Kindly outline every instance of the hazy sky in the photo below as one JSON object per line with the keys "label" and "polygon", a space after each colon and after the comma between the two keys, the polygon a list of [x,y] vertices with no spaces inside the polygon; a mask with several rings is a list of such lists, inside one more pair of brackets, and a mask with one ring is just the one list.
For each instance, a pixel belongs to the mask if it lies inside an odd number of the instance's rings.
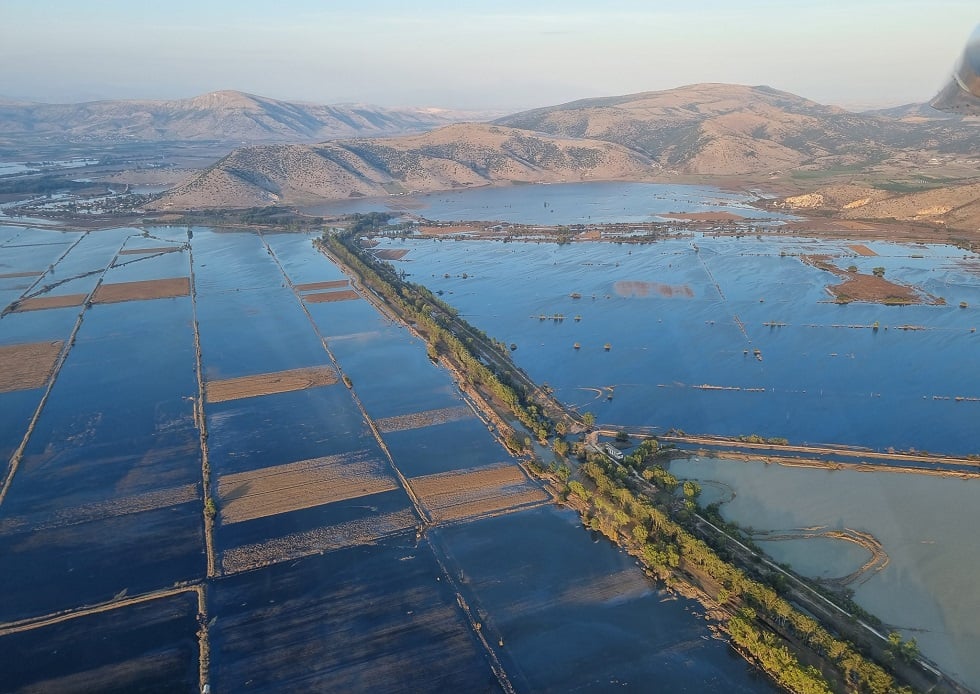
{"label": "hazy sky", "polygon": [[852,106],[885,105],[927,100],[939,89],[980,16],[978,0],[682,0],[642,1],[601,0],[452,2],[441,0],[330,2],[170,0],[162,2],[99,0],[0,0],[0,95],[56,102],[110,98],[177,98],[220,89],[237,89],[271,97],[329,103],[357,101],[386,105],[431,105],[462,108],[519,108],[552,104],[579,98],[663,89],[699,81],[765,84],[823,102]]}

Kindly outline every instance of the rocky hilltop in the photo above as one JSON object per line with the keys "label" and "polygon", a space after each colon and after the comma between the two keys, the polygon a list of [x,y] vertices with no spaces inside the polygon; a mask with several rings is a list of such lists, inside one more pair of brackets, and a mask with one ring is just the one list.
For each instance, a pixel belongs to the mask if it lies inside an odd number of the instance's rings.
{"label": "rocky hilltop", "polygon": [[172,100],[121,100],[66,104],[0,102],[0,138],[44,137],[76,142],[123,141],[161,142],[176,141],[277,142],[310,142],[333,138],[398,134],[422,131],[471,117],[475,114],[437,109],[413,108],[392,109],[354,104],[332,106],[282,101],[235,91],[218,91],[188,99]]}

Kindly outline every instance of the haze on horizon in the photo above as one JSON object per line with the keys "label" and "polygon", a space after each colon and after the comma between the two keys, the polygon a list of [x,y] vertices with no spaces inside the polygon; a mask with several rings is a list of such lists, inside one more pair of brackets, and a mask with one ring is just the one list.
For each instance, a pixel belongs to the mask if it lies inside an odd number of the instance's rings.
{"label": "haze on horizon", "polygon": [[835,0],[804,0],[790,4],[771,0],[669,0],[654,4],[610,0],[600,6],[581,0],[547,0],[529,5],[512,0],[487,5],[436,0],[402,3],[391,0],[323,3],[307,0],[279,4],[249,0],[200,3],[183,0],[149,4],[107,0],[89,4],[67,0],[4,0],[0,15],[0,62],[7,66],[0,84],[3,97],[56,103],[121,98],[181,98],[222,89],[236,89],[275,98],[324,103],[364,102],[386,106],[434,106],[469,109],[524,109],[589,97],[665,89],[697,82],[764,84],[822,102],[859,109],[929,100],[943,84],[978,18],[975,0],[871,0],[858,4]]}

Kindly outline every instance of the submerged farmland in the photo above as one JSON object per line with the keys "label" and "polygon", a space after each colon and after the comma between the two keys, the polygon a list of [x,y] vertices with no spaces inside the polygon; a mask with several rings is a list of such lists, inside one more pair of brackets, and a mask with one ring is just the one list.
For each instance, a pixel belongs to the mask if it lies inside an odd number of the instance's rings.
{"label": "submerged farmland", "polygon": [[4,227],[0,229],[0,355],[0,402],[4,412],[0,441],[7,462],[0,499],[0,647],[0,680],[11,690],[258,689],[281,688],[492,691],[640,687],[654,680],[699,691],[755,691],[769,686],[710,631],[696,603],[669,594],[647,579],[626,554],[581,530],[576,513],[553,506],[549,493],[514,461],[418,339],[377,312],[339,269],[312,248],[310,237],[188,228],[111,229],[84,233]]}

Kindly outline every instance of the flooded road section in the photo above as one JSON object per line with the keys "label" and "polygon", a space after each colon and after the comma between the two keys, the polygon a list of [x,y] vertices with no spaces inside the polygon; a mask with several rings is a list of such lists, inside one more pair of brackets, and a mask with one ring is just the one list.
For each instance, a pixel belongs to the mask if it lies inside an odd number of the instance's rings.
{"label": "flooded road section", "polygon": [[310,237],[186,228],[116,229],[83,233],[0,228],[0,406],[0,446],[6,463],[0,500],[0,648],[0,678],[10,689],[191,690],[210,684],[215,692],[251,689],[522,691],[608,690],[668,681],[676,691],[754,691],[771,689],[711,631],[695,603],[662,593],[618,548],[592,536],[510,457],[446,372],[428,361],[424,343],[377,311],[333,264],[313,250]]}

